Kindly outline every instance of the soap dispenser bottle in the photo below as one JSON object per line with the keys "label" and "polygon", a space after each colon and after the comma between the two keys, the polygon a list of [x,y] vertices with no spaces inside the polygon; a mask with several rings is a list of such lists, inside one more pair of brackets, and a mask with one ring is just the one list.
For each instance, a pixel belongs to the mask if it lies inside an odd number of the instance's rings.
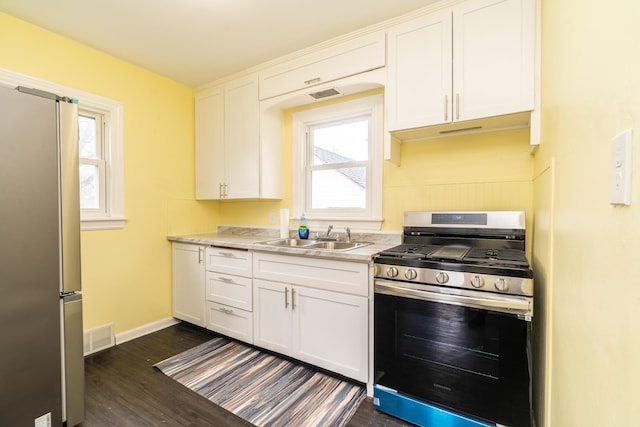
{"label": "soap dispenser bottle", "polygon": [[307,226],[306,214],[303,212],[300,220],[300,224],[298,233],[300,239],[308,239],[309,235],[309,230]]}

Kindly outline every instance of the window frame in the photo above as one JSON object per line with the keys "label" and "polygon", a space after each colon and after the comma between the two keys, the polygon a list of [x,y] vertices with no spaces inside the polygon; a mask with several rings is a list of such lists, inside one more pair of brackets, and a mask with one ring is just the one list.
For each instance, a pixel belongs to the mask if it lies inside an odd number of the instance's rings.
{"label": "window frame", "polygon": [[[292,118],[292,196],[293,218],[299,218],[304,211],[310,227],[320,232],[329,225],[336,227],[348,226],[363,230],[380,230],[382,221],[383,119],[383,95],[377,94],[342,102],[334,103],[293,113]],[[308,135],[308,127],[333,121],[337,122],[364,115],[370,115],[370,131],[369,158],[367,162],[367,188],[366,193],[367,209],[340,209],[330,210],[310,209],[307,203],[311,183],[310,176],[311,170],[307,166],[314,156],[310,152],[310,143]]]}
{"label": "window frame", "polygon": [[109,176],[108,165],[105,156],[105,141],[109,141],[107,133],[108,124],[103,114],[92,109],[84,107],[79,109],[78,116],[88,117],[93,119],[95,123],[96,143],[96,158],[79,157],[80,166],[84,165],[97,167],[99,178],[98,198],[99,204],[98,208],[81,208],[81,214],[84,218],[97,217],[103,216],[109,209],[106,196],[108,193],[108,174]]}
{"label": "window frame", "polygon": [[79,109],[89,110],[102,114],[107,125],[104,130],[104,156],[108,170],[106,181],[107,194],[105,195],[106,207],[105,212],[89,214],[81,211],[81,230],[92,230],[119,229],[123,228],[127,219],[124,214],[124,105],[120,102],[79,90],[8,70],[0,68],[0,84],[9,87],[24,86],[62,95],[78,100]]}

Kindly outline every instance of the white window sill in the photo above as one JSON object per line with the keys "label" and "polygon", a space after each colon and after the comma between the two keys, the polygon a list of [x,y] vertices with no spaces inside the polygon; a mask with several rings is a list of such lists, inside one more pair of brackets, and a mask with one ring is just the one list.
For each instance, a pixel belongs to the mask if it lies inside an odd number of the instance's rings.
{"label": "white window sill", "polygon": [[81,220],[81,231],[102,230],[107,230],[120,229],[124,228],[125,223],[128,219],[124,217],[106,217],[104,218],[89,218]]}

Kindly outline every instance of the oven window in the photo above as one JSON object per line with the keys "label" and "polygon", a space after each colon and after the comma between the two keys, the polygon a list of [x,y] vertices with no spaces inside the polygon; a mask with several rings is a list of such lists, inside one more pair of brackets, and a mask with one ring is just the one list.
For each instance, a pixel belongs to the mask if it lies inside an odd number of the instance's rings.
{"label": "oven window", "polygon": [[529,418],[529,367],[527,354],[528,322],[519,320],[516,316],[454,305],[379,294],[375,294],[375,326],[374,359],[376,383],[419,399],[474,416],[507,425],[527,425]]}
{"label": "oven window", "polygon": [[[499,330],[497,325],[487,323],[487,311],[474,309],[458,310],[451,310],[449,306],[442,304],[436,304],[428,312],[404,311],[396,312],[396,330],[401,332],[398,337],[398,345],[397,352],[402,354],[404,358],[412,359],[420,363],[426,363],[440,366],[454,370],[498,379],[500,374],[499,367]],[[426,323],[429,327],[425,328]]]}

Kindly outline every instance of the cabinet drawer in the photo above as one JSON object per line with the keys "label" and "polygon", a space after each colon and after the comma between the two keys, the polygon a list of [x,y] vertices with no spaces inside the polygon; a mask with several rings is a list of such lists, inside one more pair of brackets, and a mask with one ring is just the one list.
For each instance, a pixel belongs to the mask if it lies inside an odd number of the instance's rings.
{"label": "cabinet drawer", "polygon": [[261,73],[260,78],[259,91],[261,100],[320,84],[385,66],[385,33],[377,33],[343,43],[305,56],[274,67]]}
{"label": "cabinet drawer", "polygon": [[253,316],[251,312],[235,308],[209,301],[207,301],[207,328],[214,331],[251,344],[253,343]]}
{"label": "cabinet drawer", "polygon": [[350,262],[309,257],[280,255],[268,253],[256,252],[253,257],[254,261],[253,269],[255,278],[265,279],[285,283],[334,291],[353,295],[368,296],[369,290],[369,263]]}
{"label": "cabinet drawer", "polygon": [[252,311],[252,279],[247,277],[235,276],[221,273],[206,271],[206,299],[213,302],[216,302],[240,309]]}
{"label": "cabinet drawer", "polygon": [[239,250],[220,247],[208,247],[206,250],[206,270],[230,274],[247,277],[252,277],[252,253],[243,250]]}

